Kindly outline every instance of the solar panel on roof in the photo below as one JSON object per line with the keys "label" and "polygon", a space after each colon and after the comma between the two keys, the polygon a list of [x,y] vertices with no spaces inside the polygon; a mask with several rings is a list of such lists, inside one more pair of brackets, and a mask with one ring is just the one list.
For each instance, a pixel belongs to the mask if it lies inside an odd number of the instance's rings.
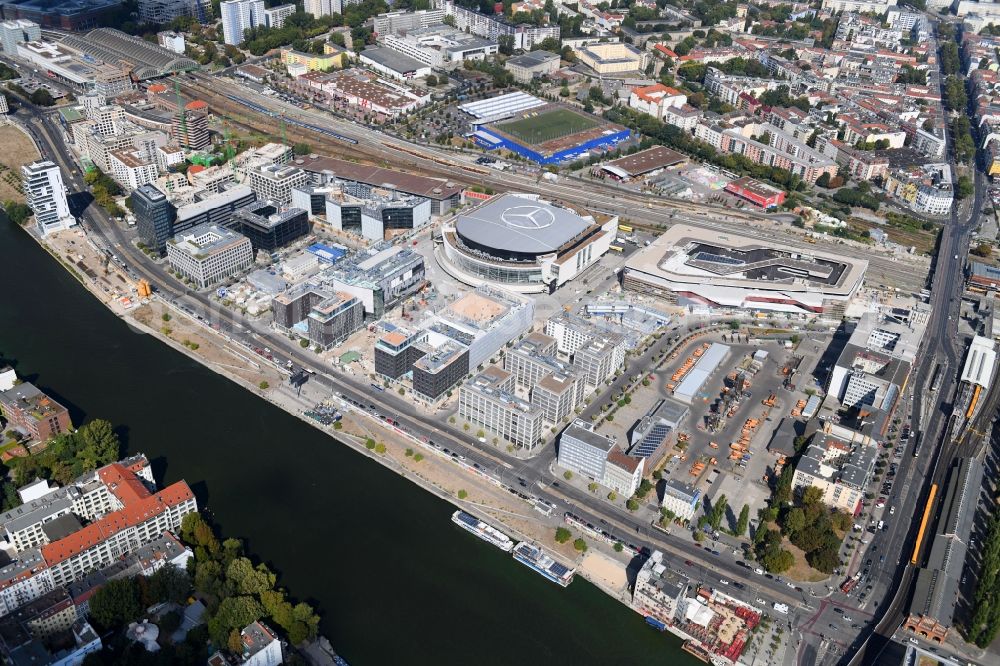
{"label": "solar panel on roof", "polygon": [[549,571],[558,577],[562,577],[569,572],[569,569],[563,565],[557,562],[555,562],[549,567]]}
{"label": "solar panel on roof", "polygon": [[648,458],[660,445],[666,436],[670,431],[670,427],[664,424],[656,424],[637,446],[632,454],[633,457],[637,457]]}

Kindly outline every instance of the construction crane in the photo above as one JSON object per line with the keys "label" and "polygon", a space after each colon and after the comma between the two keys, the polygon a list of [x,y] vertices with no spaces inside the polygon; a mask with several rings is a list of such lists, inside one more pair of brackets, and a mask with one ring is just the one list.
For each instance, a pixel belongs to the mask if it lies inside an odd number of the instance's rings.
{"label": "construction crane", "polygon": [[180,84],[177,74],[174,74],[173,78],[174,84],[175,98],[179,115],[180,121],[181,134],[183,138],[183,145],[187,146],[189,142],[186,121],[186,112],[180,92]]}

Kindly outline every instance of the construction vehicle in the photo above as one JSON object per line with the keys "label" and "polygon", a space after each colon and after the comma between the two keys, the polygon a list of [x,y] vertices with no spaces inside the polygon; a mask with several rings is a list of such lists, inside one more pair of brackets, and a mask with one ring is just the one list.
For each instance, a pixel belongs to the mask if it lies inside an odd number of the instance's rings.
{"label": "construction vehicle", "polygon": [[763,406],[772,407],[775,405],[776,395],[772,392],[766,399],[762,401]]}

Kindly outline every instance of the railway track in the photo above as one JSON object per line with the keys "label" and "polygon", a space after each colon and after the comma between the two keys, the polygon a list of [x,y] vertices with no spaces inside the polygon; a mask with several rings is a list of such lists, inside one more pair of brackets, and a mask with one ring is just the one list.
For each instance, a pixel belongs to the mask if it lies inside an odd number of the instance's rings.
{"label": "railway track", "polygon": [[[585,182],[565,178],[555,182],[481,168],[462,154],[451,154],[432,147],[423,148],[389,135],[384,135],[331,116],[323,117],[293,109],[282,111],[266,105],[269,98],[263,97],[258,101],[249,98],[250,93],[226,81],[195,73],[192,77],[180,77],[177,82],[186,93],[206,101],[214,112],[251,132],[281,140],[277,119],[285,119],[284,139],[291,143],[308,143],[315,152],[351,160],[418,171],[423,175],[491,188],[499,192],[510,191],[530,192],[599,212],[622,215],[636,225],[635,216],[647,218],[637,226],[658,233],[678,221],[722,232],[734,231],[766,241],[785,240],[784,232],[753,227],[763,221],[774,222],[774,216],[712,204],[669,199],[648,194],[628,191],[599,182]],[[859,251],[859,255],[869,260],[873,282],[909,289],[918,289],[924,285],[920,269],[881,255]],[[822,244],[827,250],[837,251],[836,247]],[[674,221],[675,215],[688,218]],[[744,228],[733,228],[734,223]]]}

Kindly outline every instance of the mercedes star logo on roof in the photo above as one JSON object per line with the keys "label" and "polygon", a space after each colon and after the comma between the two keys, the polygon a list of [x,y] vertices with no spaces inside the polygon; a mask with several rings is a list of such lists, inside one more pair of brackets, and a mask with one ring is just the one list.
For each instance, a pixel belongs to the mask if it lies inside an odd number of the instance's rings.
{"label": "mercedes star logo on roof", "polygon": [[554,216],[551,211],[539,206],[524,205],[512,207],[504,210],[501,216],[502,221],[509,227],[532,230],[538,230],[543,229],[551,225],[554,221]]}

